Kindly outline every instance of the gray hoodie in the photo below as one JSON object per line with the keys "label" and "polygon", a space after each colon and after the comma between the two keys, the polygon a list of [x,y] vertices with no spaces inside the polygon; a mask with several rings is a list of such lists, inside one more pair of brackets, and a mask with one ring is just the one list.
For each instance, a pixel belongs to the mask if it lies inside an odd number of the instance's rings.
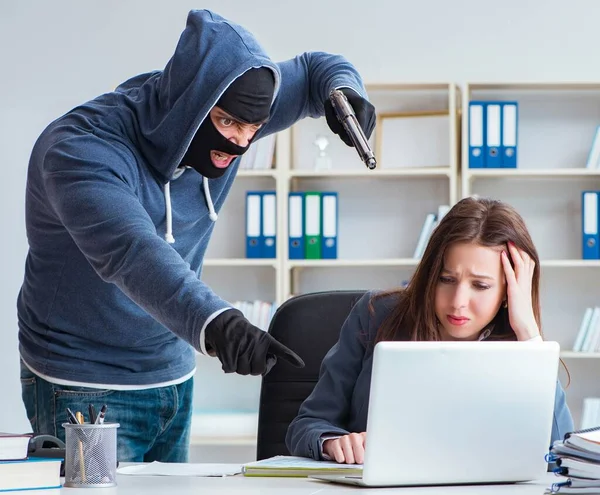
{"label": "gray hoodie", "polygon": [[226,199],[237,172],[239,158],[234,161],[222,178],[207,180],[194,170],[177,168],[199,126],[231,82],[251,67],[269,66],[275,74],[276,90],[269,121],[255,139],[283,130],[303,118],[324,115],[323,102],[335,87],[350,87],[364,96],[364,87],[356,70],[341,56],[310,52],[281,63],[272,62],[250,32],[209,11],[191,11],[173,56],[163,70],[143,74],[126,81],[115,90],[79,106],[51,123],[37,140],[29,162],[26,197],[26,223],[29,246],[24,280],[18,299],[19,344],[22,357],[34,370],[53,378],[92,384],[143,385],[177,380],[193,371],[203,329],[212,316],[230,306],[200,280],[202,264],[217,214]]}

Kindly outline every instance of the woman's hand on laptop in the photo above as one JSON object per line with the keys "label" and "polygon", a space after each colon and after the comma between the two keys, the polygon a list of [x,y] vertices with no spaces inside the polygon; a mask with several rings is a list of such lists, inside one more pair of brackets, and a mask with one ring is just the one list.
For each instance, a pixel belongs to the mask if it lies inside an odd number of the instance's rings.
{"label": "woman's hand on laptop", "polygon": [[362,464],[364,461],[364,450],[366,438],[366,432],[360,433],[353,433],[339,437],[340,438],[326,440],[323,444],[323,452],[332,459],[339,463],[354,464]]}
{"label": "woman's hand on laptop", "polygon": [[[535,267],[535,263],[526,252],[516,247],[513,242],[508,242],[508,252],[504,251],[501,256],[507,284],[507,297],[509,321],[519,341],[526,341],[541,335],[533,311],[532,296],[532,280]],[[511,259],[514,267],[510,264]]]}

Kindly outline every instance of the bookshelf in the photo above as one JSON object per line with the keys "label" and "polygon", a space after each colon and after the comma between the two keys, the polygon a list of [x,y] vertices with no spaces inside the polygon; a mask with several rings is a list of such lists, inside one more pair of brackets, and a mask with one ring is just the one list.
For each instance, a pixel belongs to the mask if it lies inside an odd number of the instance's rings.
{"label": "bookshelf", "polygon": [[[437,211],[438,204],[453,204],[457,197],[460,90],[452,83],[427,84],[367,84],[370,99],[377,110],[377,126],[370,141],[379,164],[375,170],[368,170],[359,159],[355,150],[346,146],[329,131],[325,119],[305,119],[288,131],[289,151],[284,153],[286,160],[280,172],[286,195],[288,191],[334,191],[338,193],[338,260],[287,260],[287,238],[281,239],[281,301],[292,295],[320,290],[368,288],[397,286],[411,275],[417,262],[412,255],[427,212]],[[395,148],[387,144],[396,142],[393,124],[400,125],[436,116],[440,117],[443,146],[425,163],[419,163],[419,153],[409,149],[399,161],[393,159],[396,151],[400,157],[407,147]],[[330,142],[327,151],[332,161],[331,170],[315,170],[314,161],[316,149],[313,143],[317,135],[327,136]],[[281,211],[283,215],[281,232],[287,232],[287,200],[283,201]]]}
{"label": "bookshelf", "polygon": [[547,177],[552,178],[589,177],[596,178],[600,176],[600,170],[588,170],[584,168],[563,168],[521,169],[475,169],[467,171],[466,178],[471,180],[479,178],[522,178],[535,177],[540,178]]}
{"label": "bookshelf", "polygon": [[[586,307],[599,304],[600,298],[600,260],[582,260],[581,249],[581,191],[585,189],[600,189],[600,169],[586,169],[586,162],[596,128],[600,123],[600,83],[478,83],[464,85],[462,95],[462,132],[460,179],[461,197],[477,194],[496,197],[512,204],[523,216],[529,228],[541,258],[541,281],[542,325],[545,338],[559,342],[562,350],[561,356],[570,374],[571,382],[567,390],[567,399],[577,427],[581,421],[583,400],[587,396],[600,396],[600,386],[596,378],[600,372],[600,353],[572,352],[572,347]],[[516,169],[469,169],[468,164],[468,105],[470,100],[517,100],[519,105],[518,132],[518,163]],[[562,368],[560,374],[563,385],[569,380]]]}
{"label": "bookshelf", "polygon": [[[221,211],[205,258],[202,279],[219,294],[229,300],[266,300],[280,304],[294,294],[328,289],[394,287],[410,277],[419,261],[411,258],[426,214],[437,210],[438,204],[455,204],[458,193],[460,89],[452,83],[428,84],[375,84],[367,86],[370,99],[378,110],[378,127],[371,138],[371,146],[387,159],[378,158],[378,169],[368,170],[353,149],[348,147],[330,131],[325,119],[305,119],[293,127],[277,134],[273,169],[264,170],[240,169],[230,194]],[[193,445],[252,443],[252,430],[240,431],[240,425],[253,424],[248,418],[257,412],[261,377],[244,377],[223,374],[217,360],[198,355],[198,372],[196,380]],[[338,260],[288,260],[288,192],[309,190],[336,191],[339,196]],[[444,117],[446,122],[442,137],[446,144],[441,155],[427,155],[432,161],[421,165],[409,161],[397,167],[391,158],[382,131],[382,121],[393,123],[393,118]],[[277,258],[266,260],[245,258],[245,191],[269,189],[277,192]],[[313,163],[319,149],[313,144],[317,136],[326,136],[329,142],[327,152],[333,163],[329,170],[316,170]],[[232,435],[213,436],[201,426],[206,423],[214,424],[217,416],[220,431],[233,431]]]}

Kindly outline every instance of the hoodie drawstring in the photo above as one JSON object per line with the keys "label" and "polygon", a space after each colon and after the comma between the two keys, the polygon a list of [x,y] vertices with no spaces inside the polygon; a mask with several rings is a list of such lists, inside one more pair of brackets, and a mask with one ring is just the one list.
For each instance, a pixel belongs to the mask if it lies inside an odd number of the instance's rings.
{"label": "hoodie drawstring", "polygon": [[171,210],[170,189],[170,182],[167,182],[164,187],[164,191],[166,211],[166,228],[165,239],[167,243],[172,244],[176,241],[175,240],[172,234],[172,214]]}
{"label": "hoodie drawstring", "polygon": [[[170,245],[176,242],[172,233],[172,214],[170,194],[170,182],[167,182],[164,187],[165,204],[166,212],[166,226],[165,239]],[[205,199],[208,207],[210,220],[214,222],[219,218],[214,208],[207,178],[203,176],[203,180],[202,181]],[[177,177],[182,174],[177,174]]]}
{"label": "hoodie drawstring", "polygon": [[211,196],[208,182],[207,178],[203,176],[203,183],[204,193],[207,204],[209,211],[209,218],[214,222],[219,218],[214,208]]}

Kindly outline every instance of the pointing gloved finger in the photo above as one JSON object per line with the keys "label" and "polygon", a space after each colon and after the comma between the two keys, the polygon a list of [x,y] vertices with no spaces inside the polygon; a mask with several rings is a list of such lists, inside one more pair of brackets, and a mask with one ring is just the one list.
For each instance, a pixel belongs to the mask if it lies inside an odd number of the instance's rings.
{"label": "pointing gloved finger", "polygon": [[272,339],[269,348],[268,353],[278,357],[286,361],[295,367],[299,368],[303,368],[305,365],[304,361],[294,352],[273,338]]}

